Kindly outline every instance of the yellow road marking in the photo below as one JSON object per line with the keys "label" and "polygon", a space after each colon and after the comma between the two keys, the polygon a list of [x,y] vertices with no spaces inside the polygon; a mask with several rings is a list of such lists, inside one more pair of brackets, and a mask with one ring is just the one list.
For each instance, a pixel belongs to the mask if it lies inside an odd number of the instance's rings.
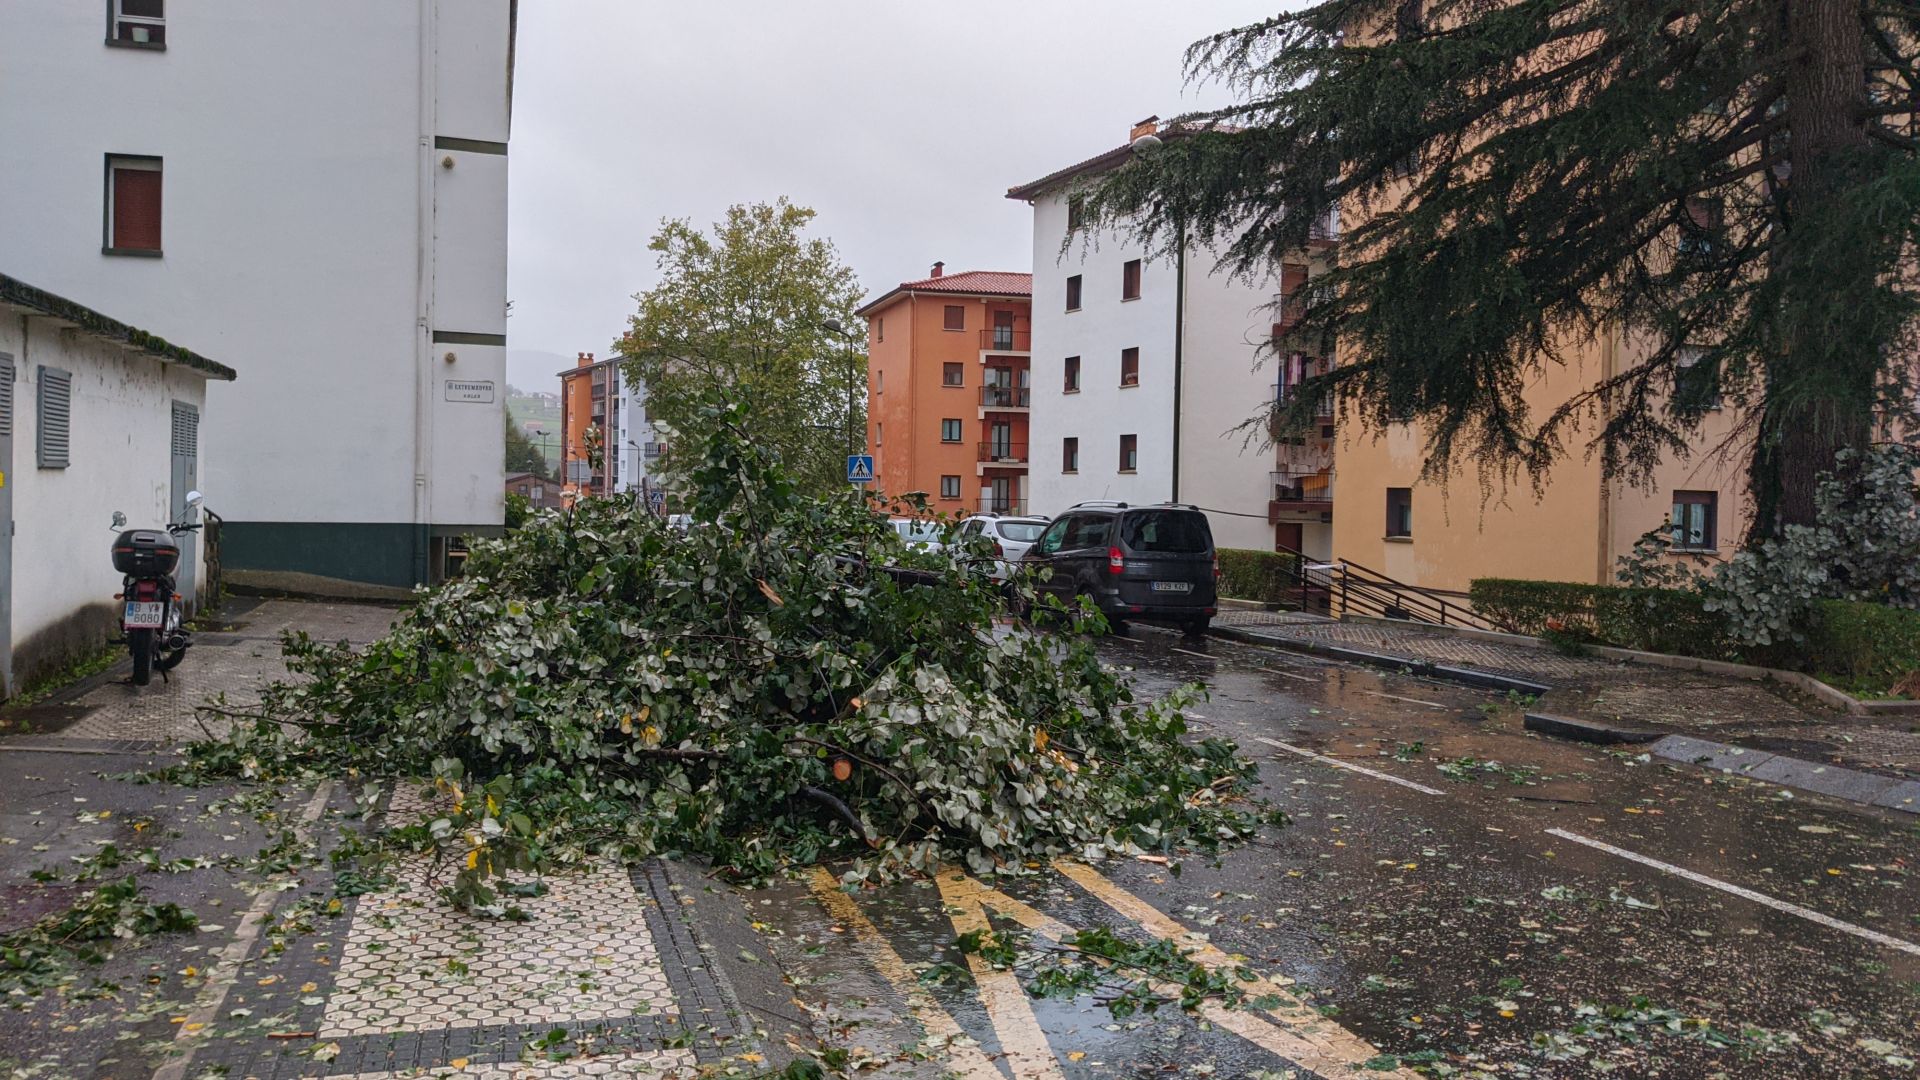
{"label": "yellow road marking", "polygon": [[811,872],[810,887],[832,917],[852,930],[855,946],[879,972],[905,996],[910,1012],[930,1035],[946,1040],[948,1059],[945,1064],[962,1080],[1006,1080],[1004,1075],[943,1008],[931,1001],[912,968],[902,959],[829,872],[816,866]]}
{"label": "yellow road marking", "polygon": [[[986,1011],[1014,1077],[1024,1080],[1064,1079],[1047,1038],[1041,1030],[1027,994],[1012,971],[998,969],[976,954],[967,954],[967,960]],[[992,931],[984,908],[991,906],[1029,927],[1049,934],[1072,933],[1071,929],[999,893],[985,888],[969,876],[943,871],[936,875],[941,896],[956,932]]]}
{"label": "yellow road marking", "polygon": [[[1360,1064],[1380,1055],[1375,1047],[1297,1001],[1261,1011],[1275,1022],[1270,1023],[1247,1011],[1209,1004],[1199,1011],[1217,1025],[1314,1071],[1335,1075],[1356,1069]],[[1198,963],[1212,969],[1237,970],[1241,963],[1143,900],[1120,888],[1084,863],[1056,859],[1054,868],[1113,910],[1162,939],[1172,941]],[[1257,980],[1240,980],[1241,989],[1253,998],[1273,994],[1277,987]],[[1368,1074],[1418,1080],[1412,1072],[1402,1069]]]}

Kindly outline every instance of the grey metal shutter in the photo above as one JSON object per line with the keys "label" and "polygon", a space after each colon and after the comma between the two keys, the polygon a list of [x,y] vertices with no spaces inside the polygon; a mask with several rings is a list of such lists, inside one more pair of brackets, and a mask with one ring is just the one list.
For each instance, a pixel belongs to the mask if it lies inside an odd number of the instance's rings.
{"label": "grey metal shutter", "polygon": [[193,406],[175,401],[172,406],[171,451],[175,456],[197,457],[197,432],[199,420],[198,411]]}
{"label": "grey metal shutter", "polygon": [[40,468],[66,468],[69,464],[71,409],[71,372],[43,365],[38,368],[37,396],[38,404],[37,443],[37,463]]}
{"label": "grey metal shutter", "polygon": [[14,419],[14,379],[15,369],[10,357],[0,357],[0,438],[11,437],[13,433]]}

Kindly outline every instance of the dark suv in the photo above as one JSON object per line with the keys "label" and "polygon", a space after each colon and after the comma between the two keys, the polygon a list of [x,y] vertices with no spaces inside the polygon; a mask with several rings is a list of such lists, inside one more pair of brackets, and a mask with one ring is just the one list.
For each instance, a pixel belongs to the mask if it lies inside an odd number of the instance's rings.
{"label": "dark suv", "polygon": [[1131,620],[1175,626],[1191,634],[1203,633],[1217,609],[1216,589],[1217,561],[1206,515],[1193,506],[1170,504],[1134,506],[1116,502],[1079,503],[1051,523],[1021,559],[1023,568],[1051,567],[1053,576],[1035,587],[1071,604],[1076,596],[1087,596],[1105,614],[1117,633]]}

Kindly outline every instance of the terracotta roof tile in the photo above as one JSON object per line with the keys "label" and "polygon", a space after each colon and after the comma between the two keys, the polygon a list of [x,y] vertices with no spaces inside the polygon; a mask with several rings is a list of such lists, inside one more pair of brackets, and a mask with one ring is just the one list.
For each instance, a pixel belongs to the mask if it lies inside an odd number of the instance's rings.
{"label": "terracotta roof tile", "polygon": [[1032,274],[1023,272],[981,271],[964,271],[901,283],[862,306],[856,313],[863,315],[878,308],[905,291],[968,295],[1015,296],[1028,297],[1032,295]]}

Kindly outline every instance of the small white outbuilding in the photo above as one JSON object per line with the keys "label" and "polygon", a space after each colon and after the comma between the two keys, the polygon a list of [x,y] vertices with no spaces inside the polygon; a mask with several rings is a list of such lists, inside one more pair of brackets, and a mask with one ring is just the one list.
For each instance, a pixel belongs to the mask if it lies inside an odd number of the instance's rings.
{"label": "small white outbuilding", "polygon": [[[38,678],[98,648],[118,632],[114,597],[122,581],[111,562],[112,514],[123,511],[132,527],[156,527],[184,517],[187,493],[197,486],[200,464],[198,433],[209,380],[232,381],[234,370],[101,314],[0,273],[0,698],[11,697]],[[207,551],[216,538],[183,537],[177,590],[196,604],[211,588]],[[209,492],[208,507],[218,510],[218,494]]]}

